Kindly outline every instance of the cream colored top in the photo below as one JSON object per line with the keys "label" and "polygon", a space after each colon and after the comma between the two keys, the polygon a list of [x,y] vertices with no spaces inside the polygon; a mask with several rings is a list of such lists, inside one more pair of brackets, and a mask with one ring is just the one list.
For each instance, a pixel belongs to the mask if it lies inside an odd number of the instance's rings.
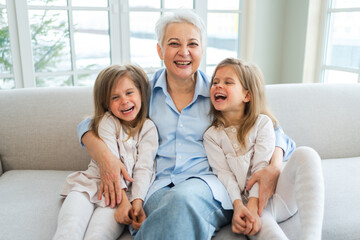
{"label": "cream colored top", "polygon": [[205,147],[210,165],[213,171],[226,188],[233,203],[237,199],[241,200],[246,204],[249,197],[258,197],[259,192],[258,183],[255,183],[248,193],[246,190],[246,184],[253,174],[268,165],[275,148],[275,135],[272,121],[266,115],[260,114],[255,124],[246,137],[247,145],[247,149],[242,149],[237,139],[237,133],[239,126],[231,126],[226,128],[218,127],[220,128],[210,127],[205,133],[203,143]]}
{"label": "cream colored top", "polygon": [[[128,182],[123,179],[121,181],[121,188],[126,188],[130,202],[138,198],[144,200],[148,190],[155,176],[155,166],[154,161],[158,147],[158,137],[157,130],[154,124],[151,120],[147,119],[138,133],[129,138],[125,128],[121,125],[120,121],[108,112],[104,116],[99,125],[98,133],[100,138],[104,141],[107,146],[112,153],[125,164],[128,172],[134,179],[133,183]],[[100,202],[97,198],[100,183],[100,169],[96,161],[92,159],[86,171],[81,171],[70,174],[67,178],[61,194],[65,196],[71,191],[88,192],[91,202],[96,203],[101,206],[105,206],[104,197]]]}

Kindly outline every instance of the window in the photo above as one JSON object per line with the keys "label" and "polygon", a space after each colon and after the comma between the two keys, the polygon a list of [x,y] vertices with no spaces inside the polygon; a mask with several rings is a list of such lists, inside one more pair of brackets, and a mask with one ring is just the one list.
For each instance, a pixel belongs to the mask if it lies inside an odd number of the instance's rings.
{"label": "window", "polygon": [[1,46],[0,65],[0,89],[28,87],[47,87],[92,85],[97,75],[101,69],[110,64],[131,62],[139,65],[149,72],[153,72],[163,66],[156,52],[156,39],[154,31],[155,23],[161,15],[179,8],[193,10],[202,17],[207,26],[208,39],[201,68],[211,75],[216,64],[225,57],[240,57],[240,38],[242,13],[241,9],[242,1],[238,0],[219,1],[213,0],[184,0],[180,1],[166,0],[20,0],[0,0],[0,42]]}
{"label": "window", "polygon": [[15,81],[13,71],[12,55],[10,41],[10,36],[8,20],[8,14],[5,0],[0,0],[0,47],[1,51],[0,58],[0,89],[10,89],[15,87]]}
{"label": "window", "polygon": [[326,24],[326,33],[324,51],[321,70],[321,78],[324,83],[356,83],[360,82],[360,0],[328,0],[327,11],[326,15],[327,19]]}

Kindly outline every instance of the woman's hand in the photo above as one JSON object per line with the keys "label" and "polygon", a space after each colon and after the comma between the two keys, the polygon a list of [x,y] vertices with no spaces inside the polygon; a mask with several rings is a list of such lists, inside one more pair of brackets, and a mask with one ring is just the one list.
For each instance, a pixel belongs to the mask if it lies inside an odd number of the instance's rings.
{"label": "woman's hand", "polygon": [[100,174],[101,180],[99,192],[98,199],[101,200],[103,193],[105,197],[105,205],[108,206],[111,202],[111,207],[114,208],[116,204],[120,204],[122,195],[121,192],[121,179],[123,175],[126,180],[132,182],[133,180],[127,172],[124,164],[111,153],[104,152],[102,156],[97,159],[103,159],[98,161],[100,169]]}
{"label": "woman's hand", "polygon": [[252,215],[250,211],[245,207],[240,199],[236,199],[233,204],[234,208],[234,212],[232,220],[232,230],[234,233],[246,235],[250,233],[253,227],[253,224],[255,220]]}
{"label": "woman's hand", "polygon": [[125,179],[131,182],[134,181],[128,173],[127,173],[125,165],[117,158],[113,155],[106,145],[100,138],[96,137],[92,131],[89,131],[82,136],[82,141],[91,157],[97,162],[100,168],[100,172],[101,182],[99,191],[98,195],[98,199],[101,200],[104,193],[105,199],[105,203],[107,207],[111,202],[111,206],[113,209],[116,205],[121,203],[121,173]]}
{"label": "woman's hand", "polygon": [[130,218],[132,207],[132,206],[127,198],[125,190],[121,190],[122,197],[122,201],[121,202],[118,206],[114,214],[115,219],[118,223],[127,225],[132,223],[131,216]]}
{"label": "woman's hand", "polygon": [[132,209],[131,213],[132,221],[132,226],[135,230],[139,230],[141,225],[145,221],[146,217],[145,210],[144,212],[143,205],[143,200],[139,199],[135,199],[132,203]]}
{"label": "woman's hand", "polygon": [[259,185],[259,200],[258,213],[261,217],[263,210],[266,206],[270,197],[274,194],[277,183],[281,170],[281,166],[283,158],[283,149],[276,147],[270,162],[270,165],[255,173],[250,179],[247,183],[247,188],[248,192],[257,181]]}

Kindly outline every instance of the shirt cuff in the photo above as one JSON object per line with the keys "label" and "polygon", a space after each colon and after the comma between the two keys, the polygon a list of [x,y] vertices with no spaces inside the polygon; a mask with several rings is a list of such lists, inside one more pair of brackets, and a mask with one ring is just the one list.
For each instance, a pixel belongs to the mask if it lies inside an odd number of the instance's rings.
{"label": "shirt cuff", "polygon": [[283,159],[286,160],[290,157],[293,151],[295,150],[296,146],[295,142],[290,138],[286,135],[280,126],[278,126],[275,128],[275,132],[276,140],[275,145],[276,147],[280,147],[284,152]]}
{"label": "shirt cuff", "polygon": [[234,190],[236,191],[231,191],[229,194],[230,198],[232,202],[232,205],[236,199],[238,199],[242,200],[241,196],[240,191],[238,191]]}
{"label": "shirt cuff", "polygon": [[78,124],[77,131],[78,138],[80,143],[83,148],[85,148],[84,144],[82,142],[82,138],[85,133],[89,131],[90,127],[91,119],[89,118],[87,118],[85,119]]}

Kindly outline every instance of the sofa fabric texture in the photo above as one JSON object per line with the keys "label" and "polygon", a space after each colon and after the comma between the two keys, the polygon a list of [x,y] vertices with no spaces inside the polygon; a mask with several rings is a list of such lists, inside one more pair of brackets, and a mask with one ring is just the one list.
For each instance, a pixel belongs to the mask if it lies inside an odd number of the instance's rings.
{"label": "sofa fabric texture", "polygon": [[[59,194],[66,176],[73,171],[86,170],[91,158],[78,142],[76,134],[77,124],[84,118],[91,115],[93,110],[92,87],[67,87],[65,88],[44,88],[5,90],[0,90],[0,240],[28,239],[32,240],[51,239],[56,230],[57,218],[63,199]],[[267,98],[272,111],[278,119],[286,134],[292,138],[298,146],[307,146],[316,150],[322,159],[325,188],[325,208],[322,239],[360,239],[360,229],[357,225],[360,221],[360,176],[358,172],[360,168],[360,84],[339,85],[313,84],[284,84],[266,86]],[[289,239],[297,239],[301,230],[298,214],[280,224]],[[247,239],[231,232],[231,226],[227,225],[217,232],[214,239]],[[119,239],[133,239],[126,230]]]}

